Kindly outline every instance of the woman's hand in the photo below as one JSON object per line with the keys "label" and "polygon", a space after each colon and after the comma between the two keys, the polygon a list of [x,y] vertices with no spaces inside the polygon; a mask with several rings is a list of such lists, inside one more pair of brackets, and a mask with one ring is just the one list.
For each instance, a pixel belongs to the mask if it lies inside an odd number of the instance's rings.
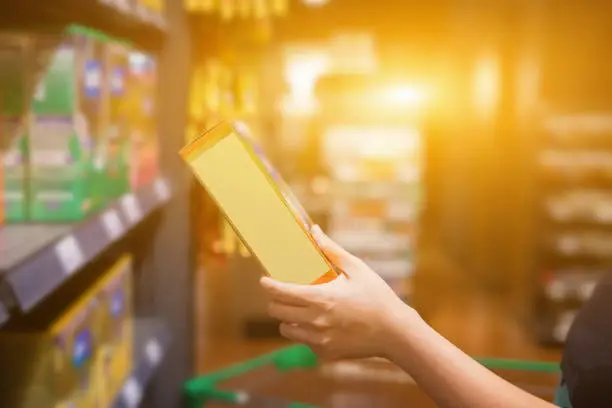
{"label": "woman's hand", "polygon": [[361,260],[350,254],[334,242],[321,231],[319,227],[315,227],[312,232],[320,247],[334,264],[345,273],[332,282],[318,285],[298,285],[279,282],[267,277],[262,278],[261,283],[272,299],[269,305],[269,314],[282,322],[280,328],[282,335],[292,340],[308,345],[323,359],[360,358],[376,356],[385,357],[387,350],[391,347],[396,326],[416,316],[415,312],[401,301],[387,284]]}

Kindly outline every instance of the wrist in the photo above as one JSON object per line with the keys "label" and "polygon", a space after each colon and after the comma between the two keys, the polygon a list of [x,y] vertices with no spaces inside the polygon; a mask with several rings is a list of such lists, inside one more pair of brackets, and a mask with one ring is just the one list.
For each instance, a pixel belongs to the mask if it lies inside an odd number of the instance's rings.
{"label": "wrist", "polygon": [[424,325],[426,325],[416,310],[401,301],[392,305],[383,318],[383,324],[384,326],[382,344],[384,357],[392,361],[399,354],[405,353],[406,342],[409,341],[409,336],[418,335]]}

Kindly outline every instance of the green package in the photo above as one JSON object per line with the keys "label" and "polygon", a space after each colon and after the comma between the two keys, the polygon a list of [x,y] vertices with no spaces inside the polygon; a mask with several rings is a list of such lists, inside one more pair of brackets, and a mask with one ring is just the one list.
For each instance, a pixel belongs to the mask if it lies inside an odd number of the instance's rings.
{"label": "green package", "polygon": [[[78,221],[99,207],[99,198],[95,193],[95,171],[93,156],[96,141],[102,126],[103,65],[101,60],[103,45],[100,41],[78,34],[64,34],[63,40],[51,55],[37,84],[32,104],[32,117],[30,137],[30,210],[32,219],[36,221]],[[46,53],[46,49],[38,52]]]}
{"label": "green package", "polygon": [[1,133],[8,139],[6,143],[3,159],[4,191],[4,206],[5,218],[8,223],[18,223],[28,220],[28,214],[27,207],[28,201],[26,185],[28,178],[28,145],[27,122],[20,117],[5,117],[0,119]]}

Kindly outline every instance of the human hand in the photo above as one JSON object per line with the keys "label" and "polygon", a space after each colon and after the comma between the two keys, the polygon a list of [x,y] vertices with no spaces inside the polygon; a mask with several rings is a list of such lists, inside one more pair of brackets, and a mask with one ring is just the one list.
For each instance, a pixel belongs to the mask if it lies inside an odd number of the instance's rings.
{"label": "human hand", "polygon": [[289,339],[308,345],[316,354],[325,359],[380,357],[386,357],[386,352],[392,346],[394,329],[407,316],[416,315],[415,311],[403,303],[381,277],[367,266],[364,262],[347,252],[323,233],[317,225],[312,231],[314,238],[329,259],[344,273],[332,282],[316,285],[298,285],[276,281],[268,277],[263,277],[261,281],[262,286],[270,295],[269,314],[282,322],[280,328],[281,334]]}

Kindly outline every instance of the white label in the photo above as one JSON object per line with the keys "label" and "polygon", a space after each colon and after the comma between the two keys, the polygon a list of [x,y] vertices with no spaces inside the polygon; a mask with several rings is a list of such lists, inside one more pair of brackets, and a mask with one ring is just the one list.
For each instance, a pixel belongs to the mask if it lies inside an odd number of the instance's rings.
{"label": "white label", "polygon": [[124,212],[130,224],[136,224],[142,217],[142,212],[140,206],[136,197],[132,194],[128,194],[121,199],[121,205]]}
{"label": "white label", "polygon": [[66,237],[55,246],[55,251],[62,265],[64,273],[67,275],[71,275],[81,267],[84,263],[84,256],[78,242],[74,236],[70,235]]}
{"label": "white label", "polygon": [[581,300],[585,301],[591,298],[592,295],[595,290],[597,284],[596,280],[591,282],[587,282],[582,284],[579,288],[579,293]]}
{"label": "white label", "polygon": [[125,12],[129,11],[129,4],[127,0],[116,0],[117,6],[120,10]]}
{"label": "white label", "polygon": [[564,299],[566,296],[566,286],[564,282],[557,280],[551,283],[548,287],[548,293],[551,298],[558,301]]}
{"label": "white label", "polygon": [[167,183],[162,179],[157,179],[155,182],[154,187],[157,195],[160,200],[160,201],[164,202],[168,200],[170,196],[170,191]]}
{"label": "white label", "polygon": [[142,396],[142,390],[140,385],[134,378],[130,378],[126,383],[124,387],[122,392],[124,400],[127,406],[131,408],[134,408],[138,406],[141,400]]}
{"label": "white label", "polygon": [[87,88],[91,88],[98,89],[101,85],[101,73],[99,69],[94,69],[96,70],[90,70],[86,71],[85,78],[85,84]]}
{"label": "white label", "polygon": [[247,393],[243,391],[238,391],[235,393],[236,399],[236,403],[239,405],[246,405],[250,400],[250,395]]}
{"label": "white label", "polygon": [[163,353],[162,349],[157,339],[153,338],[148,341],[145,348],[145,352],[148,360],[152,367],[156,367],[161,361]]}
{"label": "white label", "polygon": [[111,240],[115,240],[122,236],[124,231],[124,227],[120,219],[116,210],[107,210],[102,216],[102,220],[104,228],[106,231],[107,235]]}
{"label": "white label", "polygon": [[46,95],[46,90],[45,83],[41,81],[36,86],[34,94],[34,99],[37,101],[41,101],[45,99]]}

